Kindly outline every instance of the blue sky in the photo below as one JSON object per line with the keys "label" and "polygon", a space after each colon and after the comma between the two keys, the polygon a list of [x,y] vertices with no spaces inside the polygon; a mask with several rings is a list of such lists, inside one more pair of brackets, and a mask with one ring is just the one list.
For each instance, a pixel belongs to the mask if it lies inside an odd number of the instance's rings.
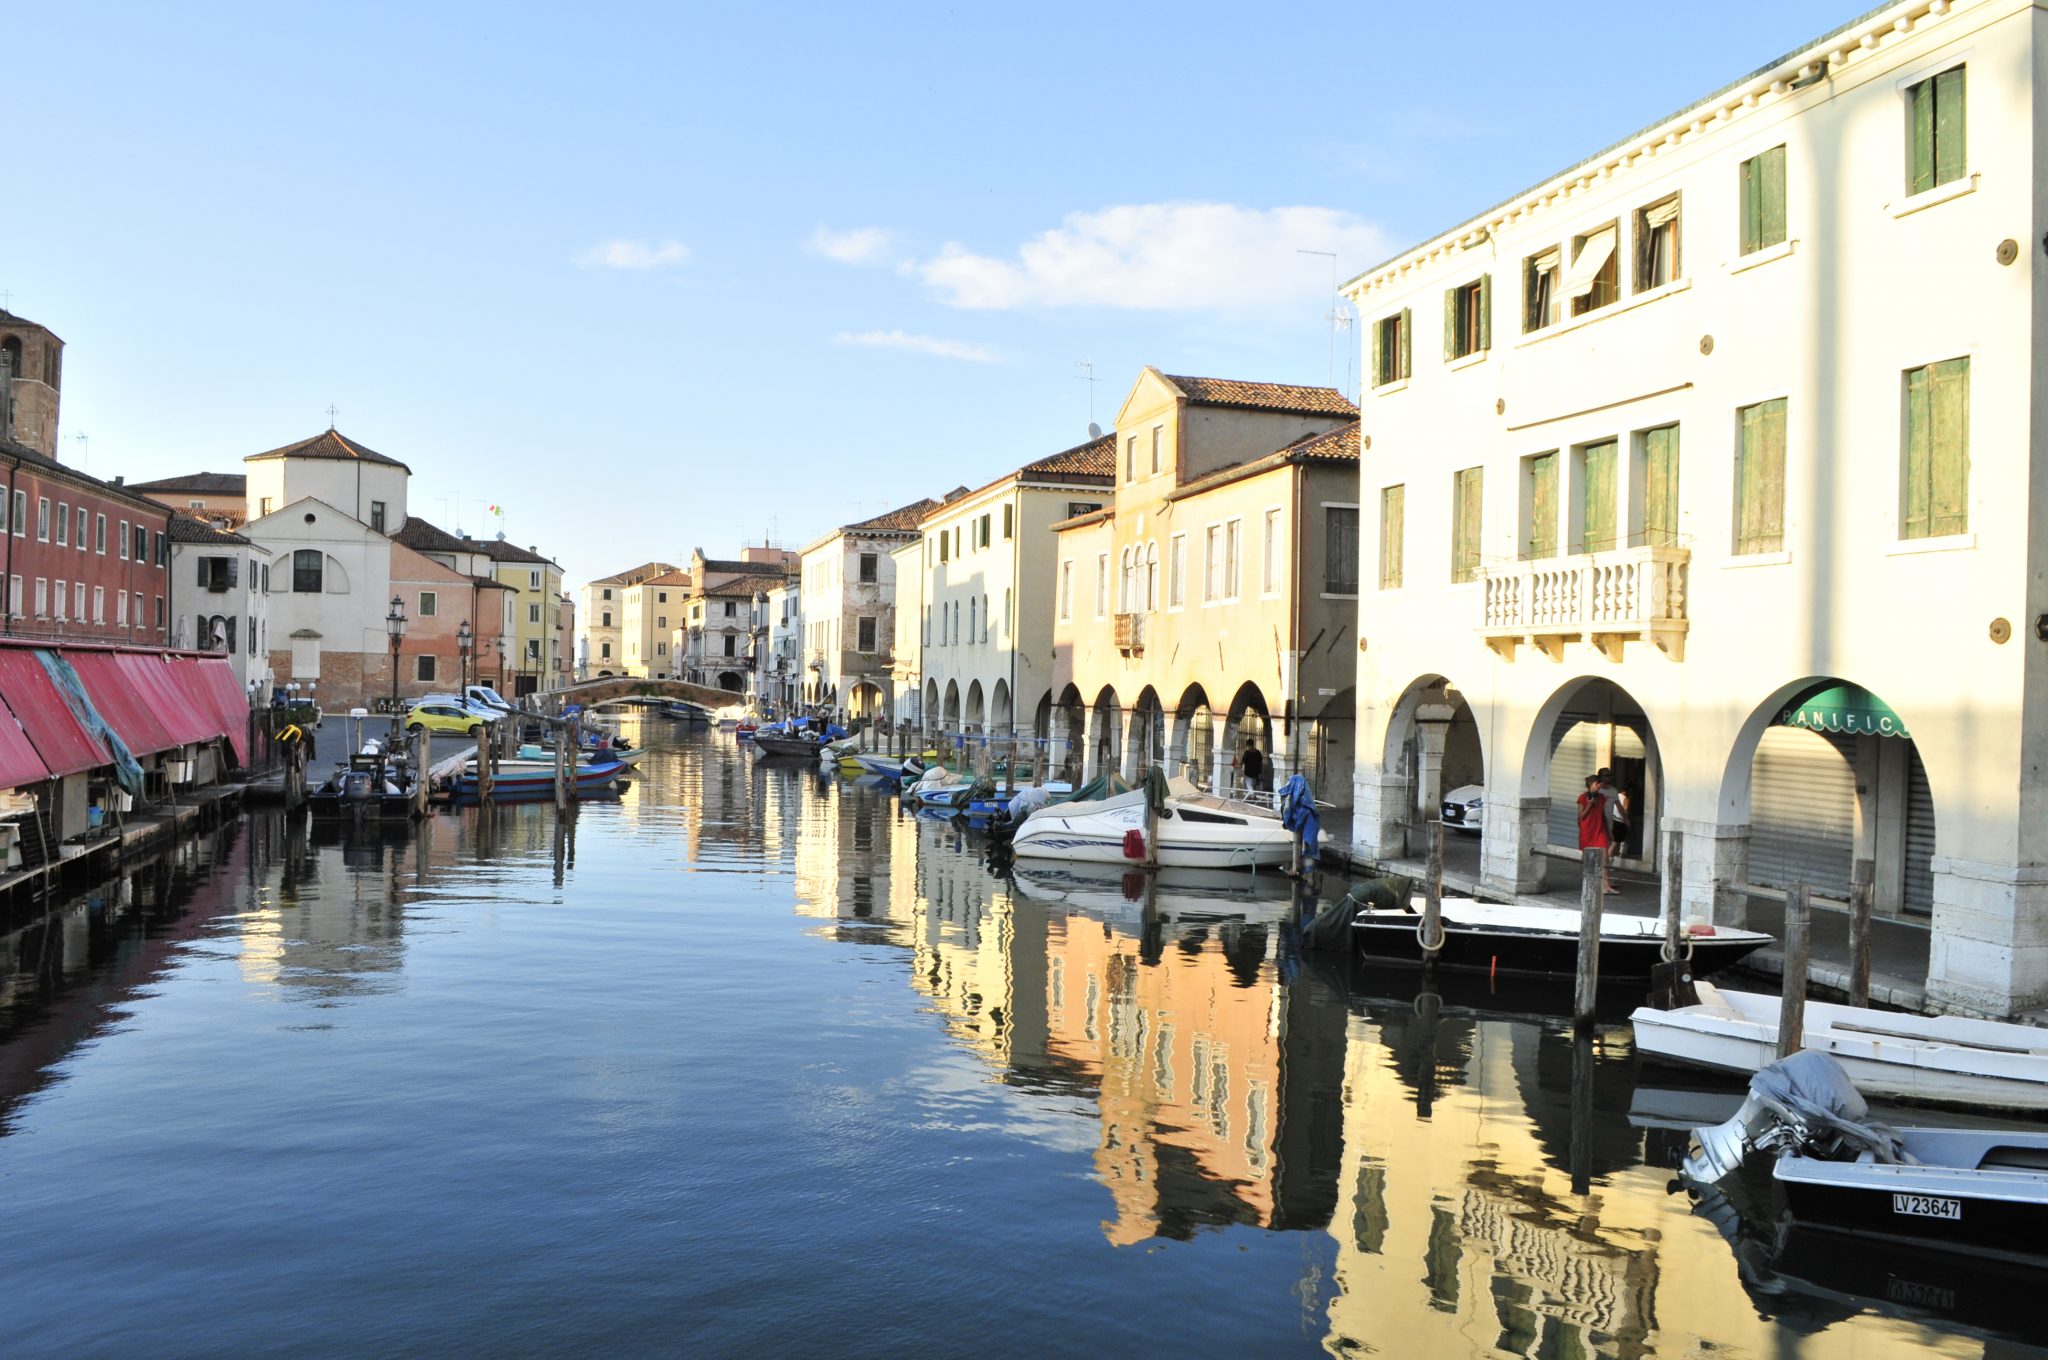
{"label": "blue sky", "polygon": [[[1739,0],[1698,8],[1628,5],[1093,6],[117,5],[12,6],[0,26],[9,61],[9,210],[0,220],[0,292],[66,339],[65,456],[106,477],[239,470],[241,457],[323,429],[331,402],[344,432],[412,466],[414,512],[543,547],[577,580],[701,546],[715,556],[766,537],[797,547],[833,525],[993,476],[1085,438],[1093,360],[1096,418],[1107,426],[1139,368],[1300,383],[1330,379],[1330,261],[1298,250],[1336,250],[1347,277],[1855,16],[1857,4]],[[1350,331],[1337,347],[1336,383],[1356,385]]]}

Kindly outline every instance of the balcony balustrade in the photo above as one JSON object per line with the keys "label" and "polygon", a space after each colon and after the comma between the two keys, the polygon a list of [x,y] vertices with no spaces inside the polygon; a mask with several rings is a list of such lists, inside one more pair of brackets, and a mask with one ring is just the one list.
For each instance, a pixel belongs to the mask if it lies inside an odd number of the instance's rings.
{"label": "balcony balustrade", "polygon": [[1115,616],[1115,646],[1126,656],[1143,656],[1146,614],[1140,613],[1120,613]]}
{"label": "balcony balustrade", "polygon": [[1486,572],[1482,636],[1493,649],[1510,660],[1518,644],[1532,645],[1557,661],[1567,642],[1582,639],[1618,662],[1627,641],[1648,641],[1674,659],[1683,660],[1683,642],[1688,628],[1686,591],[1689,548],[1650,544],[1600,553],[1522,562]]}

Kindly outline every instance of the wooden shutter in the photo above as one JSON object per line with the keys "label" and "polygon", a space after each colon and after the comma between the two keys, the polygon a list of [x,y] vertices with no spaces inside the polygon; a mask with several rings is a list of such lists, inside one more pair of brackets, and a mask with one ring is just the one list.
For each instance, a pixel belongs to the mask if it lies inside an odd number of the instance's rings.
{"label": "wooden shutter", "polygon": [[1675,425],[1646,431],[1643,436],[1645,476],[1643,524],[1643,542],[1655,546],[1670,546],[1676,544],[1678,511],[1678,430]]}
{"label": "wooden shutter", "polygon": [[1412,374],[1412,315],[1409,309],[1404,308],[1400,315],[1400,347],[1398,379],[1407,379]]}
{"label": "wooden shutter", "polygon": [[1782,551],[1783,544],[1783,516],[1786,403],[1782,397],[1742,409],[1738,457],[1738,505],[1736,553],[1741,554]]}
{"label": "wooden shutter", "polygon": [[1554,451],[1530,459],[1530,520],[1526,556],[1532,560],[1556,556],[1558,512],[1557,479],[1557,455]]}
{"label": "wooden shutter", "polygon": [[1931,83],[1934,88],[1934,148],[1933,179],[1937,185],[1960,179],[1966,173],[1967,151],[1966,143],[1965,68],[1960,66],[1936,76]]}
{"label": "wooden shutter", "polygon": [[1781,244],[1787,239],[1786,214],[1786,147],[1781,145],[1763,152],[1757,159],[1759,166],[1759,247]]}
{"label": "wooden shutter", "polygon": [[1910,371],[1907,376],[1907,413],[1904,455],[1901,536],[1908,539],[1967,533],[1968,517],[1968,359],[1956,359]]}
{"label": "wooden shutter", "polygon": [[1760,221],[1761,194],[1758,180],[1763,167],[1763,156],[1758,156],[1742,162],[1739,167],[1739,188],[1740,200],[1739,223],[1739,253],[1746,254],[1756,251],[1762,244]]}
{"label": "wooden shutter", "polygon": [[1585,447],[1582,454],[1583,468],[1581,518],[1583,551],[1590,553],[1608,551],[1616,547],[1617,443],[1611,440]]}
{"label": "wooden shutter", "polygon": [[1906,374],[1906,426],[1904,443],[1901,521],[1901,538],[1914,539],[1931,536],[1929,509],[1931,494],[1931,369],[1919,367]]}
{"label": "wooden shutter", "polygon": [[1467,582],[1475,579],[1478,573],[1481,518],[1482,468],[1470,468],[1456,472],[1454,483],[1454,530],[1452,576],[1453,582]]}
{"label": "wooden shutter", "polygon": [[1444,292],[1443,337],[1443,356],[1446,362],[1459,358],[1468,351],[1461,344],[1460,331],[1462,288],[1450,288]]}
{"label": "wooden shutter", "polygon": [[1376,387],[1384,384],[1386,380],[1382,366],[1382,335],[1386,324],[1385,320],[1374,322],[1370,328],[1370,343],[1369,374],[1371,385]]}
{"label": "wooden shutter", "polygon": [[1935,82],[1931,79],[1914,86],[1909,92],[1911,133],[1909,181],[1909,193],[1921,193],[1934,186]]}
{"label": "wooden shutter", "polygon": [[1490,274],[1483,274],[1478,281],[1477,309],[1478,313],[1478,332],[1475,349],[1481,351],[1490,350],[1491,303],[1491,281]]}
{"label": "wooden shutter", "polygon": [[1403,581],[1405,485],[1383,488],[1379,575],[1381,589],[1401,588]]}

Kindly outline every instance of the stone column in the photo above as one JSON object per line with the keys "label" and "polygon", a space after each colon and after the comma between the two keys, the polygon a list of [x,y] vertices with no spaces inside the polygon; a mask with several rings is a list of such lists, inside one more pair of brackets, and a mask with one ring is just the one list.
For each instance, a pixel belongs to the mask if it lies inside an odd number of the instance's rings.
{"label": "stone column", "polygon": [[1455,715],[1455,709],[1447,704],[1426,703],[1418,706],[1415,717],[1419,754],[1419,778],[1417,784],[1417,806],[1410,811],[1411,819],[1420,824],[1439,817],[1442,794],[1442,768],[1448,728]]}
{"label": "stone column", "polygon": [[1482,884],[1491,892],[1509,896],[1541,891],[1545,883],[1545,859],[1537,852],[1548,840],[1549,797],[1496,797],[1490,790],[1484,803],[1481,854]]}
{"label": "stone column", "polygon": [[1211,710],[1211,790],[1221,790],[1229,780],[1233,735],[1228,726],[1226,714]]}
{"label": "stone column", "polygon": [[1144,773],[1140,763],[1148,744],[1145,726],[1149,719],[1149,714],[1137,711],[1127,711],[1122,716],[1122,740],[1119,772],[1127,779],[1135,782]]}
{"label": "stone column", "polygon": [[1926,999],[1938,1011],[2003,1019],[2041,1007],[2048,998],[2048,868],[1991,863],[1937,855],[1931,861],[1934,899]]}
{"label": "stone column", "polygon": [[1084,782],[1097,778],[1102,772],[1100,759],[1103,734],[1103,719],[1096,707],[1089,707],[1084,712],[1084,727],[1082,761],[1082,777]]}
{"label": "stone column", "polygon": [[1677,833],[1682,836],[1682,881],[1680,891],[1680,908],[1683,919],[1702,919],[1714,924],[1740,928],[1745,925],[1749,901],[1741,886],[1748,881],[1749,828],[1747,824],[1725,824],[1666,817],[1660,824],[1661,835]]}

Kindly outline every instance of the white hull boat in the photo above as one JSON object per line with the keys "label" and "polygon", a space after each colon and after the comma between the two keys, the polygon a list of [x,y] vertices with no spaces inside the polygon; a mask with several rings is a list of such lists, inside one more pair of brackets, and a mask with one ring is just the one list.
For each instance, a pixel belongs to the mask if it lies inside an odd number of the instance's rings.
{"label": "white hull boat", "polygon": [[[2048,1111],[2048,1029],[1952,1016],[1928,1017],[1808,1001],[1802,1047],[1826,1053],[1839,1062],[1857,1088],[1867,1095],[1931,1104]],[[1668,1011],[1642,1006],[1632,1015],[1637,1050],[1660,1060],[1747,1075],[1775,1062],[1780,999],[1772,996],[1721,989],[1699,983],[1700,1004]]]}
{"label": "white hull boat", "polygon": [[[1286,866],[1291,862],[1296,839],[1270,809],[1203,794],[1184,778],[1169,779],[1167,797],[1157,816],[1155,862],[1161,867],[1236,870]],[[1107,799],[1055,804],[1033,812],[1012,836],[1012,852],[1017,858],[1049,859],[1138,867],[1143,861],[1147,819],[1146,792],[1142,787]]]}

